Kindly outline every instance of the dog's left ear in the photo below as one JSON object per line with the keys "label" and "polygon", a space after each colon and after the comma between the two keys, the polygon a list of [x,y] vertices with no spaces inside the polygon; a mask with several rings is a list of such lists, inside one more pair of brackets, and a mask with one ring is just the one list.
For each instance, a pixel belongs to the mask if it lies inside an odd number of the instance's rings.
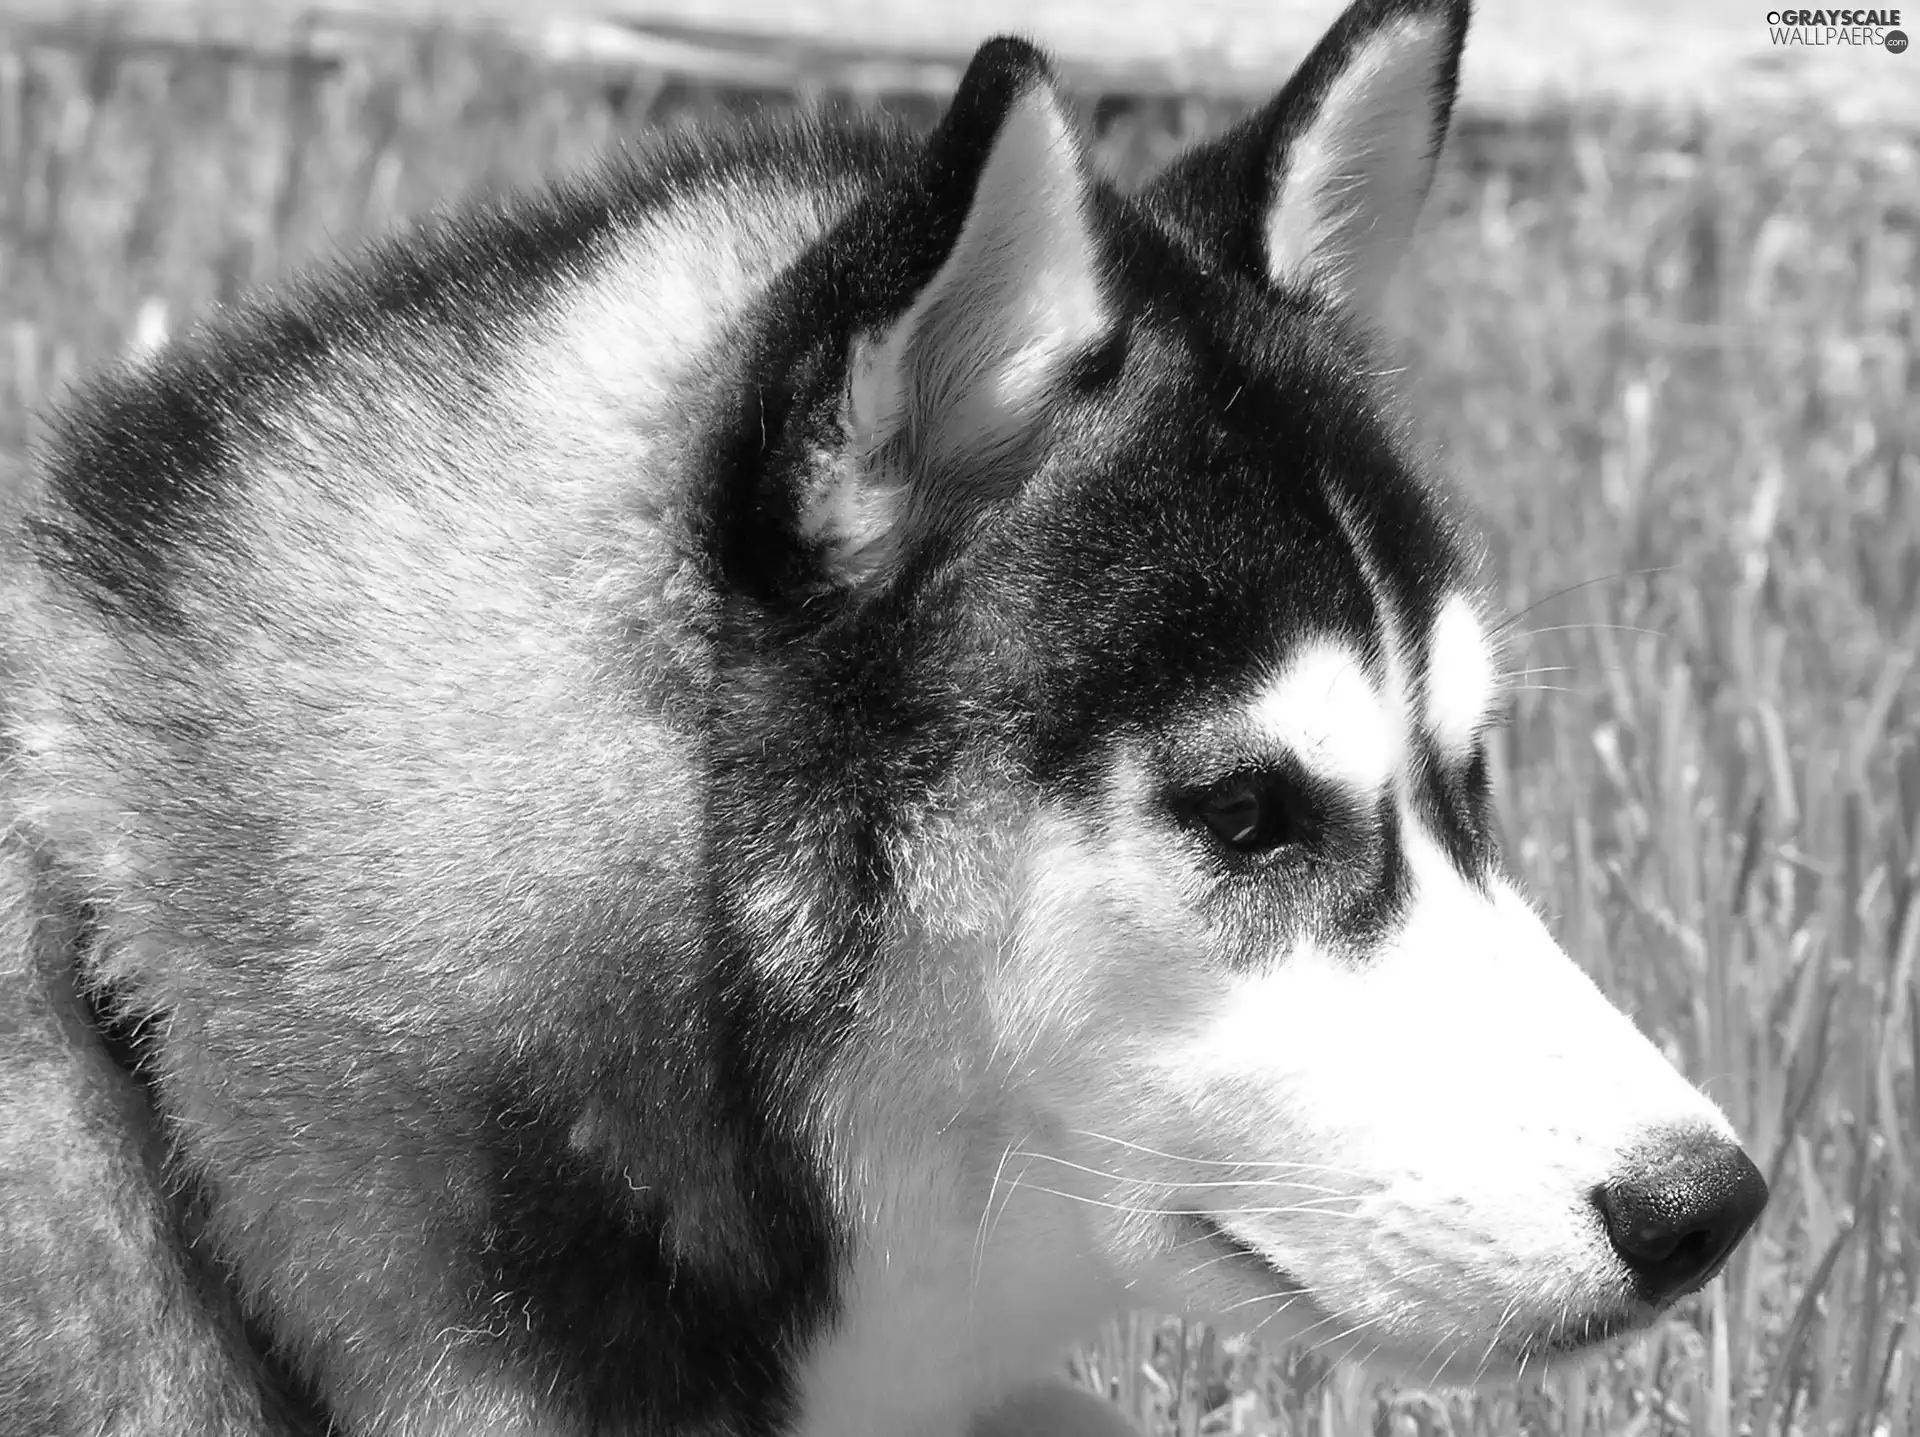
{"label": "dog's left ear", "polygon": [[1371,319],[1413,230],[1450,123],[1471,0],[1357,0],[1325,35],[1274,100],[1225,135],[1182,156],[1146,191],[1147,199],[1216,261],[1279,286],[1317,292]]}
{"label": "dog's left ear", "polygon": [[825,542],[832,566],[844,581],[875,572],[931,530],[948,529],[1016,488],[1049,404],[1082,356],[1112,327],[1090,211],[1092,183],[1082,149],[1043,54],[1022,41],[1001,38],[983,46],[967,69],[948,114],[928,144],[934,185],[963,195],[964,217],[943,260],[902,312],[876,331],[856,336],[850,356],[845,422],[854,463],[841,481],[823,488],[803,510],[803,529]]}

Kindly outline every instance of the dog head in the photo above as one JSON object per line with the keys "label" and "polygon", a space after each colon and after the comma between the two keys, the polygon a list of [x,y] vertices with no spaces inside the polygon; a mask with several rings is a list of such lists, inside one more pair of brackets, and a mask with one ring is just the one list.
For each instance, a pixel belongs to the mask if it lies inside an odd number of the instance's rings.
{"label": "dog head", "polygon": [[[856,208],[778,297],[816,348],[763,365],[761,451],[787,446],[783,481],[738,510],[723,564],[841,708],[816,714],[844,786],[795,797],[792,813],[852,812],[838,870],[887,891],[885,972],[845,1004],[874,1137],[846,1166],[892,1173],[854,1199],[876,1213],[909,1187],[929,1212],[951,1191],[975,1228],[975,1281],[1001,1245],[1035,1284],[1098,1270],[1127,1294],[1457,1378],[1516,1371],[1642,1324],[1713,1274],[1759,1213],[1766,1187],[1721,1116],[1572,964],[1498,864],[1485,741],[1501,710],[1501,627],[1476,576],[1475,546],[1380,391],[1366,334],[1416,220],[1449,122],[1467,16],[1465,0],[1360,0],[1269,105],[1128,196],[1094,174],[1042,57],[1010,40],[981,50],[918,169]],[[762,932],[795,935],[808,880],[784,857],[754,891]],[[762,824],[763,850],[793,847],[793,816]]]}

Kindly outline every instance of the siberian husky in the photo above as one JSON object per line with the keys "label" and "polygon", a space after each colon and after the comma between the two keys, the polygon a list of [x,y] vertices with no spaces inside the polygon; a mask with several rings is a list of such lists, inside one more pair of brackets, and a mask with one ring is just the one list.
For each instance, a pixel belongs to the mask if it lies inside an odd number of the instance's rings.
{"label": "siberian husky", "polygon": [[0,1429],[20,1433],[905,1437],[1117,1431],[1113,1409],[1045,1383],[1064,1349],[1122,1308],[1178,1309],[1449,1382],[1521,1373],[1640,1326],[1713,1276],[1767,1197],[1725,1120],[1563,955],[1497,860],[1485,741],[1502,708],[1502,655],[1469,533],[1384,394],[1369,335],[1445,138],[1468,15],[1465,0],[1360,0],[1266,108],[1125,195],[1092,167],[1042,54],[1007,38],[983,46],[930,137],[852,121],[674,140],[546,196],[464,214],[235,312],[85,388],[60,414],[0,527]]}

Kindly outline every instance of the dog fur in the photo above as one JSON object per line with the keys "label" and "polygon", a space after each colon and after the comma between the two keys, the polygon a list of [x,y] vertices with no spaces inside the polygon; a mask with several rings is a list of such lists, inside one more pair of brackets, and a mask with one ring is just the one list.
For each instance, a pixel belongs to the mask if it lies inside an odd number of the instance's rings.
{"label": "dog fur", "polygon": [[[1500,709],[1500,646],[1470,531],[1398,419],[1368,336],[1446,135],[1468,15],[1465,0],[1358,0],[1270,104],[1130,195],[1093,171],[1043,56],[1011,39],[983,46],[931,136],[852,122],[675,139],[541,196],[471,209],[225,315],[93,382],[65,406],[0,523],[0,1419],[8,1434],[590,1434],[876,1437],[1119,1431],[1112,1407],[1043,1380],[1068,1345],[1128,1306],[1161,1305],[1453,1381],[1535,1367],[1644,1323],[1711,1274],[1765,1197],[1723,1118],[1575,969],[1498,866],[1484,743]],[[1648,1249],[1646,1213],[1664,1213],[1678,1256]]]}

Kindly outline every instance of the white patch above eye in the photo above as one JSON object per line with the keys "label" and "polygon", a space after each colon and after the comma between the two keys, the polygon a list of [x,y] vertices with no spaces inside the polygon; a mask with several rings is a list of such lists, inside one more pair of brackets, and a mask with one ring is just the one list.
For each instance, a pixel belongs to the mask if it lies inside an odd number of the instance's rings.
{"label": "white patch above eye", "polygon": [[1478,614],[1466,596],[1456,594],[1446,600],[1436,618],[1431,638],[1426,691],[1426,723],[1444,757],[1461,761],[1471,753],[1477,738],[1490,717],[1500,684],[1493,648]]}
{"label": "white patch above eye", "polygon": [[1388,784],[1399,766],[1401,746],[1396,736],[1400,728],[1357,654],[1342,644],[1324,640],[1309,643],[1294,656],[1255,701],[1249,714],[1261,738],[1290,752],[1312,773],[1328,777],[1355,789],[1376,793]]}

